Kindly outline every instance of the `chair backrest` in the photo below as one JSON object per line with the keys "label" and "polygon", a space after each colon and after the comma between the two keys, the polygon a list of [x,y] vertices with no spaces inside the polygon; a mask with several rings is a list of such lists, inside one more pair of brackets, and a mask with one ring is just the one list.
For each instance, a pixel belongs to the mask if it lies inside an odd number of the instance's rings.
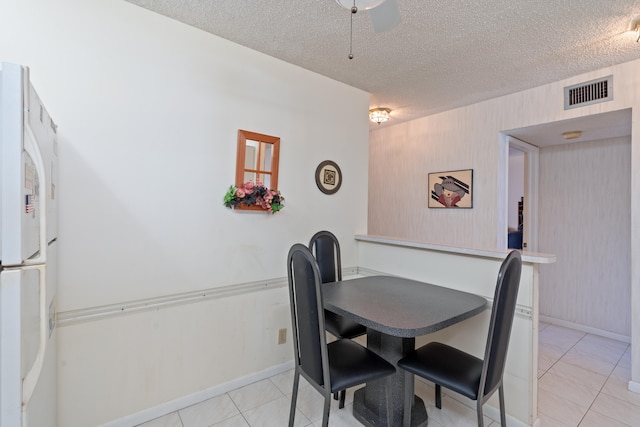
{"label": "chair backrest", "polygon": [[502,382],[507,353],[514,315],[521,274],[521,257],[519,251],[511,251],[503,262],[499,270],[492,308],[487,344],[485,351],[484,363],[479,392],[479,397],[491,394]]}
{"label": "chair backrest", "polygon": [[335,235],[328,231],[319,231],[310,239],[309,247],[310,251],[314,254],[320,271],[321,283],[328,283],[342,280],[340,249],[339,243]]}
{"label": "chair backrest", "polygon": [[294,361],[301,373],[320,386],[329,385],[329,375],[327,349],[325,332],[324,313],[322,295],[320,289],[320,276],[316,261],[308,248],[301,244],[296,244],[291,247],[288,255],[287,264],[294,347]]}

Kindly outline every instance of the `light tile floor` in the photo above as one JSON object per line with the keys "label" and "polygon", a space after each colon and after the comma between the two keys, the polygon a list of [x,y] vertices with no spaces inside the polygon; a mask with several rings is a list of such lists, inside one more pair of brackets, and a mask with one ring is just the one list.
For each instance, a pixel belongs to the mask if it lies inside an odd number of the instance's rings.
{"label": "light tile floor", "polygon": [[[542,427],[597,427],[640,426],[640,395],[628,391],[627,386],[630,376],[630,346],[625,343],[553,325],[540,324],[539,343],[539,393],[538,411]],[[143,424],[138,427],[281,427],[287,425],[292,387],[293,371],[289,371],[180,410]],[[416,392],[425,402],[429,416],[429,427],[471,427],[477,425],[475,410],[472,401],[465,405],[447,395],[444,389],[442,410],[435,409],[433,386],[419,379],[416,382]],[[301,378],[295,427],[320,427],[322,414],[322,397]],[[352,414],[353,388],[347,391],[346,407],[340,410],[336,401],[332,401],[330,427],[362,427]],[[485,427],[499,427],[499,422],[485,417]]]}
{"label": "light tile floor", "polygon": [[543,427],[599,427],[640,426],[640,395],[629,391],[627,387],[631,374],[631,355],[630,344],[558,326],[541,323],[539,330],[538,397],[538,414]]}

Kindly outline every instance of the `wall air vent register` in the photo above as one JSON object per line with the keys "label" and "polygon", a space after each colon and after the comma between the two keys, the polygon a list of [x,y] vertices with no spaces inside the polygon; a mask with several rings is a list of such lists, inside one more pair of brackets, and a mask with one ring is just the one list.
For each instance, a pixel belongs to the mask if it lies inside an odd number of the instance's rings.
{"label": "wall air vent register", "polygon": [[613,75],[606,77],[575,85],[564,87],[564,108],[565,110],[603,102],[613,100],[613,85],[612,83]]}

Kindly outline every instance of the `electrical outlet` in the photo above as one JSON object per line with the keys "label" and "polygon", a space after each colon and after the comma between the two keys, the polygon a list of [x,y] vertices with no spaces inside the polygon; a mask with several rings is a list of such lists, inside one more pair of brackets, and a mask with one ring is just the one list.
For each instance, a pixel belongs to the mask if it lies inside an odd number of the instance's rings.
{"label": "electrical outlet", "polygon": [[286,343],[286,337],[287,329],[285,328],[280,328],[278,332],[278,344],[282,344]]}

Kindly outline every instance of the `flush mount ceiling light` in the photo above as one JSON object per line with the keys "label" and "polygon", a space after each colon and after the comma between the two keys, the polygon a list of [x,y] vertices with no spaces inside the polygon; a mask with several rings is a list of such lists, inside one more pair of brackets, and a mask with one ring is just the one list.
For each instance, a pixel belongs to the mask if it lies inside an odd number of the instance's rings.
{"label": "flush mount ceiling light", "polygon": [[565,140],[575,139],[580,137],[582,134],[582,132],[580,131],[567,131],[569,132],[564,132],[562,135]]}
{"label": "flush mount ceiling light", "polygon": [[371,121],[377,123],[378,125],[383,122],[389,120],[389,115],[391,111],[391,109],[387,108],[374,108],[369,111],[369,117]]}

